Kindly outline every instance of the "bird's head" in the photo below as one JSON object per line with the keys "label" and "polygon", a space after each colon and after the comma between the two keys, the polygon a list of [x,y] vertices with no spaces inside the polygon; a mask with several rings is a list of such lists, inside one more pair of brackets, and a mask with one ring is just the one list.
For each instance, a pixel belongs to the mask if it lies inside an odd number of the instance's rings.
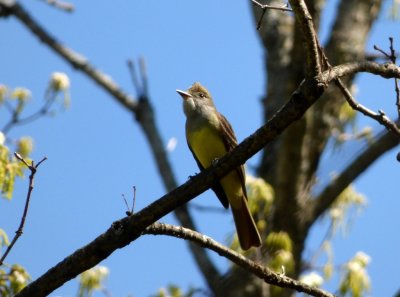
{"label": "bird's head", "polygon": [[211,95],[205,87],[200,84],[201,83],[196,82],[186,91],[176,90],[181,96],[183,99],[183,105],[186,116],[193,113],[201,113],[205,109],[211,109],[209,108],[215,109],[215,107]]}

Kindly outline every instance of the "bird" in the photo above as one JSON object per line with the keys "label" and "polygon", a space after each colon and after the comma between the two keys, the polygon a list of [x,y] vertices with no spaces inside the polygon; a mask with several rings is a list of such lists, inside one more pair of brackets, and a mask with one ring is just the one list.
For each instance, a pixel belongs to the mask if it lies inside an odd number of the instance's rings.
{"label": "bird", "polygon": [[[185,127],[187,144],[200,170],[203,170],[209,167],[218,159],[222,157],[237,146],[237,140],[235,134],[231,125],[228,121],[222,114],[218,112],[209,91],[199,83],[195,82],[187,91],[176,90],[183,99],[183,109],[186,116],[186,120]],[[248,206],[248,201],[245,183],[245,169],[243,164],[230,172],[213,185],[212,189],[224,207],[227,208],[231,207],[240,245],[243,250],[247,250],[253,247],[259,247],[261,244],[261,238],[254,220]]]}

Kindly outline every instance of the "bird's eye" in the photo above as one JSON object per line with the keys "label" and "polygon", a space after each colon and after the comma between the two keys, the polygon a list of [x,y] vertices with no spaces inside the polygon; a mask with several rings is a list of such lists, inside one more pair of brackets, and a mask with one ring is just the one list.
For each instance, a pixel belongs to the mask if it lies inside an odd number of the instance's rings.
{"label": "bird's eye", "polygon": [[206,96],[202,93],[199,93],[199,95],[202,99],[203,98]]}

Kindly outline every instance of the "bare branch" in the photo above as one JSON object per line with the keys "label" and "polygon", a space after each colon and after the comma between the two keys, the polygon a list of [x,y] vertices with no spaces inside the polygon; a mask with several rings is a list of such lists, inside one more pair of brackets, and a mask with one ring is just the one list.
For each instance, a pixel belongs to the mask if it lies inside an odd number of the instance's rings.
{"label": "bare branch", "polygon": [[331,68],[323,73],[322,76],[323,80],[327,83],[329,83],[335,80],[344,76],[351,76],[361,72],[365,72],[380,76],[384,78],[400,78],[400,67],[390,63],[380,64],[375,62],[369,61],[363,61],[361,62],[345,63]]}
{"label": "bare branch", "polygon": [[23,231],[28,211],[32,192],[34,188],[34,178],[37,171],[37,169],[47,158],[45,157],[35,165],[34,164],[33,160],[31,165],[29,165],[27,161],[19,154],[15,153],[15,157],[27,166],[31,173],[30,172],[29,179],[29,185],[24,209],[23,214],[21,218],[20,224],[17,230],[15,235],[7,249],[3,255],[0,260],[0,267],[4,262],[5,258],[6,258],[18,239],[23,233]]}
{"label": "bare branch", "polygon": [[[333,81],[334,81],[343,94],[348,103],[352,108],[377,121],[384,126],[390,131],[394,133],[398,136],[400,136],[400,130],[394,122],[389,119],[383,111],[379,110],[377,113],[358,103],[340,79],[340,77],[347,75],[352,75],[361,72],[367,72],[381,76],[385,78],[400,78],[400,68],[394,64],[390,63],[383,64],[379,64],[375,62],[365,61],[363,62],[348,63],[331,68],[323,73],[322,76],[327,83]],[[330,66],[325,56],[326,63]]]}
{"label": "bare branch", "polygon": [[304,0],[291,0],[289,2],[296,16],[297,24],[300,28],[303,35],[303,40],[305,47],[306,61],[306,65],[307,69],[306,74],[307,77],[312,77],[316,76],[320,74],[322,69],[320,61],[321,61],[320,48],[318,38],[315,31],[313,23],[312,18],[307,8],[306,4]]}
{"label": "bare branch", "polygon": [[258,22],[257,23],[257,30],[260,30],[261,28],[262,21],[264,17],[265,13],[267,9],[274,10],[284,11],[293,12],[293,10],[288,7],[288,4],[287,4],[280,6],[275,6],[266,4],[262,4],[255,0],[251,0],[254,4],[258,6],[263,10]]}
{"label": "bare branch", "polygon": [[[386,53],[386,52],[375,45],[374,44],[374,49],[378,51],[384,55],[387,58],[395,65],[396,65],[396,61],[397,57],[393,44],[394,40],[392,37],[389,37],[390,47],[389,45],[390,53],[391,54]],[[394,79],[395,83],[396,103],[398,115],[400,119],[400,91],[397,78]]]}
{"label": "bare branch", "polygon": [[394,133],[399,137],[400,137],[400,130],[394,122],[390,120],[382,110],[379,110],[378,113],[375,112],[369,109],[361,104],[357,102],[348,89],[344,86],[343,82],[339,79],[338,78],[335,82],[335,83],[343,93],[345,98],[349,104],[352,108],[375,120],[384,126],[390,131]]}
{"label": "bare branch", "polygon": [[269,284],[279,286],[279,287],[293,289],[299,292],[306,293],[313,296],[318,296],[333,297],[334,295],[317,288],[311,287],[298,281],[281,274],[276,273],[265,267],[222,245],[209,237],[195,231],[185,228],[157,222],[148,227],[144,232],[144,234],[160,235],[166,235],[189,240],[203,247],[207,248],[228,259],[255,275]]}
{"label": "bare branch", "polygon": [[70,13],[74,11],[75,9],[74,5],[71,3],[66,2],[58,0],[43,0],[41,1],[45,2],[50,5],[65,12],[69,12]]}
{"label": "bare branch", "polygon": [[56,97],[57,93],[49,89],[46,93],[45,100],[45,102],[41,108],[35,112],[30,115],[25,117],[26,118],[20,118],[20,115],[18,111],[11,106],[11,104],[7,106],[11,113],[11,117],[9,121],[5,124],[2,130],[4,134],[7,134],[14,126],[27,124],[31,123],[44,116],[48,114],[52,105],[54,104]]}

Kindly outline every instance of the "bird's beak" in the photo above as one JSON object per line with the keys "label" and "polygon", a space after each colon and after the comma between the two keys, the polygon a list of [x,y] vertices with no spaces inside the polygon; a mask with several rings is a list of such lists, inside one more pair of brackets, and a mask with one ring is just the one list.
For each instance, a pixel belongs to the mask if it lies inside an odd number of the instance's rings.
{"label": "bird's beak", "polygon": [[187,92],[177,89],[177,91],[176,89],[177,93],[181,95],[184,100],[186,100],[191,97],[193,96]]}

